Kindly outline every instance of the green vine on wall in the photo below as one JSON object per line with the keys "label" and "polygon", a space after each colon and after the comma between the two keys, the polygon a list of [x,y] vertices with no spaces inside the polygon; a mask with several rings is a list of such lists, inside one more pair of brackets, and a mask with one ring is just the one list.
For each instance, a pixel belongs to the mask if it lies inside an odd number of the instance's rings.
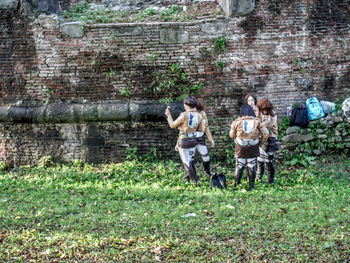
{"label": "green vine on wall", "polygon": [[192,80],[187,72],[177,64],[172,64],[167,70],[166,72],[156,72],[154,75],[154,79],[150,86],[154,94],[159,94],[157,95],[166,94],[168,97],[160,99],[160,103],[166,103],[170,102],[175,99],[177,100],[181,100],[188,95],[195,95],[200,93],[203,86],[203,83],[200,82],[196,83]]}
{"label": "green vine on wall", "polygon": [[[224,35],[213,39],[213,46],[212,48],[202,47],[199,50],[202,55],[206,57],[215,58],[217,58],[220,54],[224,53],[227,49],[227,37],[228,36]],[[220,60],[218,60],[215,63],[215,67],[216,65],[217,69],[221,70],[224,68],[225,64],[226,63]]]}

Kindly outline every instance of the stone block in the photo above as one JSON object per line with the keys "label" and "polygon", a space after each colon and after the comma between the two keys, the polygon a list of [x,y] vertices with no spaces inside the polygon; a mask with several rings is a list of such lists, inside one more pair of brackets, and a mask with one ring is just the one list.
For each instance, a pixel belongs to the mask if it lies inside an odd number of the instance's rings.
{"label": "stone block", "polygon": [[8,10],[10,9],[14,10],[12,9],[17,9],[17,8],[19,5],[19,0],[1,0],[0,3],[0,9],[4,9]]}
{"label": "stone block", "polygon": [[110,29],[110,31],[113,36],[133,36],[142,35],[143,31],[142,27],[140,26],[121,26],[117,27],[114,27]]}
{"label": "stone block", "polygon": [[342,142],[343,141],[341,136],[336,136],[335,138],[335,142]]}
{"label": "stone block", "polygon": [[313,150],[313,153],[317,156],[321,154],[321,151],[316,149],[317,150]]}
{"label": "stone block", "polygon": [[189,43],[190,34],[188,31],[180,29],[161,29],[160,32],[160,42],[163,44],[182,44]]}
{"label": "stone block", "polygon": [[55,0],[34,0],[36,1],[30,0],[21,0],[21,11],[25,16],[29,17],[33,17],[37,18],[38,17],[42,14],[46,15],[50,15],[59,14],[61,10],[60,8],[59,1]]}
{"label": "stone block", "polygon": [[73,22],[65,23],[60,26],[60,30],[63,34],[72,38],[80,38],[84,36],[84,28],[82,22],[78,22]]}
{"label": "stone block", "polygon": [[56,123],[69,122],[73,122],[74,120],[74,112],[72,108],[71,108],[69,104],[62,103],[59,103],[55,104],[51,104],[47,106],[45,120],[48,123]]}
{"label": "stone block", "polygon": [[126,121],[130,119],[129,112],[129,103],[125,101],[120,101],[115,103],[107,104],[109,103],[100,104],[97,106],[97,110],[98,120],[101,121]]}
{"label": "stone block", "polygon": [[223,22],[211,22],[209,23],[205,23],[200,26],[202,32],[204,32],[209,35],[219,36],[225,34],[227,29],[227,24]]}
{"label": "stone block", "polygon": [[334,120],[335,123],[338,123],[343,122],[343,118],[341,117],[335,117]]}
{"label": "stone block", "polygon": [[283,142],[288,143],[295,143],[306,142],[310,141],[314,139],[314,136],[311,134],[305,134],[307,135],[299,134],[291,134],[284,136],[282,139]]}
{"label": "stone block", "polygon": [[218,0],[218,2],[227,16],[240,16],[245,15],[253,11],[255,6],[255,0]]}
{"label": "stone block", "polygon": [[71,107],[74,114],[74,120],[77,122],[85,122],[94,121],[98,120],[98,116],[97,105],[95,104],[74,104],[69,106]]}
{"label": "stone block", "polygon": [[8,121],[9,118],[8,113],[10,107],[8,106],[0,106],[0,122],[4,122]]}
{"label": "stone block", "polygon": [[287,135],[295,133],[299,130],[300,130],[300,127],[296,126],[290,126],[292,127],[288,127],[286,131],[286,133]]}

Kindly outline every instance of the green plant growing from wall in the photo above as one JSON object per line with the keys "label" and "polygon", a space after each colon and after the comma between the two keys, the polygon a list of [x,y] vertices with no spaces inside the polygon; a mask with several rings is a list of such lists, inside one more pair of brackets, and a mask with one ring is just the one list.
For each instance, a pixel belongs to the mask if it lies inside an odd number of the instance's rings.
{"label": "green plant growing from wall", "polygon": [[160,11],[160,14],[164,22],[165,21],[174,20],[174,17],[178,16],[183,10],[182,7],[173,5],[171,8]]}
{"label": "green plant growing from wall", "polygon": [[112,69],[110,69],[110,70],[106,75],[106,79],[109,80],[110,80],[115,76],[116,72]]}
{"label": "green plant growing from wall", "polygon": [[165,104],[169,103],[173,101],[173,99],[169,97],[167,97],[165,98],[159,99],[159,103],[164,104]]}
{"label": "green plant growing from wall", "polygon": [[219,60],[220,61],[216,61],[216,67],[220,70],[224,68],[225,64],[223,61]]}
{"label": "green plant growing from wall", "polygon": [[42,91],[44,92],[45,100],[44,104],[47,104],[45,105],[49,104],[50,98],[51,100],[52,95],[54,92],[54,91],[48,88],[46,88]]}
{"label": "green plant growing from wall", "polygon": [[[210,57],[214,58],[223,53],[227,50],[227,37],[225,36],[226,35],[215,38],[214,39],[212,48],[204,47],[204,46],[199,49],[199,52],[205,57]],[[216,65],[220,70],[220,66],[223,66],[222,61],[217,61]]]}
{"label": "green plant growing from wall", "polygon": [[175,99],[181,100],[185,96],[192,94],[199,94],[203,86],[200,82],[196,83],[192,81],[188,73],[177,64],[172,64],[167,70],[166,72],[156,72],[154,75],[154,79],[150,86],[152,90],[155,94],[167,94],[166,100],[162,98],[162,102],[165,101],[169,102],[170,99],[174,100]]}
{"label": "green plant growing from wall", "polygon": [[225,52],[227,48],[227,37],[225,36],[221,36],[214,39],[214,51],[217,55],[218,54]]}
{"label": "green plant growing from wall", "polygon": [[302,66],[302,62],[303,62],[301,58],[295,58],[293,61],[294,66],[298,68],[298,69],[301,73],[305,70],[304,69]]}
{"label": "green plant growing from wall", "polygon": [[127,87],[123,87],[121,90],[121,92],[120,92],[122,96],[129,97],[131,97],[132,94],[131,89],[128,85]]}
{"label": "green plant growing from wall", "polygon": [[342,109],[342,105],[345,100],[345,97],[342,97],[338,99],[335,101],[336,106],[335,104],[335,110],[338,111]]}
{"label": "green plant growing from wall", "polygon": [[157,54],[152,52],[151,51],[150,56],[151,60],[153,64],[154,66],[156,61],[157,55]]}
{"label": "green plant growing from wall", "polygon": [[141,13],[139,17],[141,18],[145,18],[153,16],[157,14],[157,11],[155,9],[151,8],[148,8],[146,9]]}
{"label": "green plant growing from wall", "polygon": [[[193,20],[200,16],[209,15],[207,9],[202,9],[196,4],[191,6],[173,5],[167,9],[157,10],[153,8],[149,8],[142,10],[128,10],[116,11],[109,9],[92,9],[90,5],[93,1],[78,1],[80,2],[72,6],[64,12],[63,17],[66,19],[76,21],[81,21],[85,24],[92,23],[102,23],[125,22],[159,21],[188,21]],[[209,14],[212,16],[219,14],[216,10]]]}

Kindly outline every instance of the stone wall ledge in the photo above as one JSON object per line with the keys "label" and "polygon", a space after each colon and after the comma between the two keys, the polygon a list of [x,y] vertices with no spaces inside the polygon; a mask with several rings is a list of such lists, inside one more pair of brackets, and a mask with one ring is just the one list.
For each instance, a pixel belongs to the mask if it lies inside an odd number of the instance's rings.
{"label": "stone wall ledge", "polygon": [[138,122],[147,121],[162,122],[166,120],[164,112],[167,106],[169,106],[174,119],[183,111],[183,102],[173,102],[166,105],[157,103],[156,101],[112,101],[114,102],[92,103],[71,104],[69,103],[54,103],[46,105],[36,106],[17,105],[7,106],[0,106],[0,122],[7,123],[74,123],[97,122],[126,121],[130,122],[134,121]]}
{"label": "stone wall ledge", "polygon": [[[312,154],[319,155],[323,153],[327,153],[327,147],[332,147],[333,151],[337,146],[334,144],[342,144],[341,149],[338,149],[339,152],[349,148],[350,144],[349,142],[350,140],[350,119],[345,117],[342,111],[340,109],[338,112],[334,112],[321,119],[315,121],[319,121],[323,125],[322,129],[318,128],[313,131],[309,128],[300,128],[296,126],[292,126],[287,128],[285,136],[281,140],[282,145],[282,149],[286,149],[292,152],[303,150],[304,149],[298,149],[301,143],[309,144],[317,141],[317,148],[312,149]],[[313,121],[309,122],[312,123]]]}

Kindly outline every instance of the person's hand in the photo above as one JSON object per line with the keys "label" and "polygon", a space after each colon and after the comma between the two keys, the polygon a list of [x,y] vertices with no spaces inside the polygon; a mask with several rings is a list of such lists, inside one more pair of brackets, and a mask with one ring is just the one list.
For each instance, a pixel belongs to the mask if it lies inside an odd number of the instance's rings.
{"label": "person's hand", "polygon": [[212,141],[210,142],[211,148],[214,148],[215,144],[214,141]]}
{"label": "person's hand", "polygon": [[167,117],[171,116],[171,114],[169,108],[167,108],[165,112],[165,114]]}
{"label": "person's hand", "polygon": [[175,151],[179,152],[177,151],[179,151],[179,148],[177,144],[175,147]]}

